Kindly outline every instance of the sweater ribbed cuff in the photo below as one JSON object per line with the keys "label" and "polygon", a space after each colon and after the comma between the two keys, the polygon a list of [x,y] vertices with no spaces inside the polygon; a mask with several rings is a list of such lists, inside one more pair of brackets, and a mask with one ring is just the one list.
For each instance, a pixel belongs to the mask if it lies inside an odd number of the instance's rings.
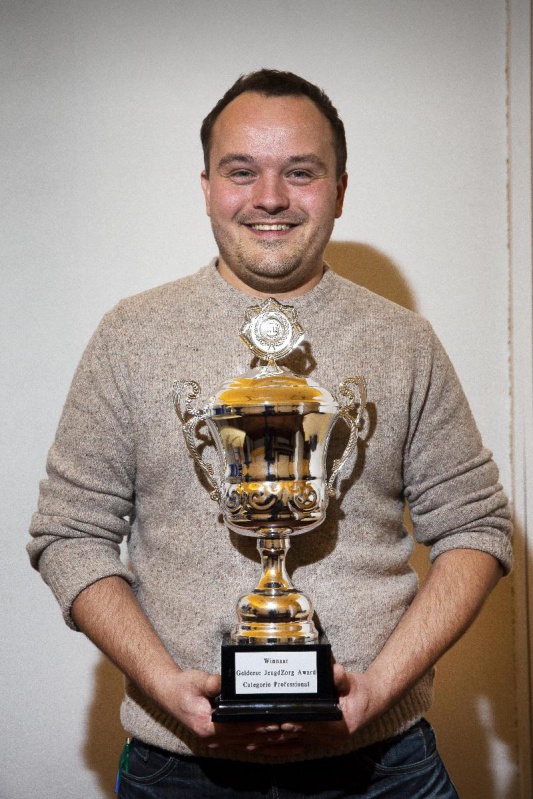
{"label": "sweater ribbed cuff", "polygon": [[[95,542],[84,539],[66,539],[53,542],[44,550],[39,559],[39,572],[49,586],[60,605],[65,621],[72,630],[79,631],[71,616],[71,608],[75,599],[84,589],[101,579],[113,576],[121,577],[131,584],[135,581],[133,576],[120,560],[117,547],[106,542],[95,546]],[[69,563],[70,569],[62,568],[65,563]]]}

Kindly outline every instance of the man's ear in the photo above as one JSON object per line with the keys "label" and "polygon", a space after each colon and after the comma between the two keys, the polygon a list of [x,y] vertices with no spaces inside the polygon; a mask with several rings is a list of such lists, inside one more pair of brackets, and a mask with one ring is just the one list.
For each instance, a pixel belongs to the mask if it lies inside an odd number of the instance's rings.
{"label": "man's ear", "polygon": [[204,169],[201,173],[201,181],[202,189],[204,194],[206,207],[206,212],[209,217],[210,215],[210,184],[208,175]]}
{"label": "man's ear", "polygon": [[345,171],[339,179],[337,183],[337,196],[336,203],[335,218],[339,218],[342,214],[344,198],[348,183],[348,175]]}

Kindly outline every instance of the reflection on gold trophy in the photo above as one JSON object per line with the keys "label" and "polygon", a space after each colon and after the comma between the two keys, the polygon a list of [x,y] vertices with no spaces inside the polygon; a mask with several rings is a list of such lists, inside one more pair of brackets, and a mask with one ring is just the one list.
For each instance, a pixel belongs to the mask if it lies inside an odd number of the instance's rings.
{"label": "reflection on gold trophy", "polygon": [[[335,494],[334,483],[341,469],[356,447],[366,403],[365,381],[360,377],[346,377],[340,385],[341,404],[313,379],[299,376],[276,363],[296,348],[304,336],[293,307],[270,299],[248,309],[240,340],[266,364],[240,376],[228,379],[205,407],[198,409],[194,405],[201,388],[193,381],[175,383],[174,402],[188,449],[212,487],[211,498],[218,502],[228,528],[240,534],[256,538],[263,568],[258,586],[237,601],[237,623],[223,649],[222,696],[213,717],[219,721],[268,717],[273,719],[304,718],[340,718],[333,690],[330,646],[324,635],[320,638],[312,619],[313,609],[310,600],[293,586],[284,564],[291,537],[312,530],[324,520],[329,497]],[[267,658],[265,652],[309,666],[315,677],[305,686],[305,680],[280,687],[265,676],[258,689],[250,692],[239,678],[238,662],[252,664],[254,673]],[[343,456],[334,462],[329,480],[326,475],[326,453],[332,428],[339,417],[349,426],[349,437]],[[220,466],[217,470],[200,456],[194,435],[199,424],[206,422],[218,451]]]}

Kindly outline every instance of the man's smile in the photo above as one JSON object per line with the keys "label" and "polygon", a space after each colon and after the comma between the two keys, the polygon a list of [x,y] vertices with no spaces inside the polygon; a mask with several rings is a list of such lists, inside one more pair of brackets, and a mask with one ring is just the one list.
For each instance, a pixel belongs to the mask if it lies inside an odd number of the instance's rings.
{"label": "man's smile", "polygon": [[246,225],[254,230],[263,231],[283,231],[292,229],[295,225],[283,224],[250,224]]}

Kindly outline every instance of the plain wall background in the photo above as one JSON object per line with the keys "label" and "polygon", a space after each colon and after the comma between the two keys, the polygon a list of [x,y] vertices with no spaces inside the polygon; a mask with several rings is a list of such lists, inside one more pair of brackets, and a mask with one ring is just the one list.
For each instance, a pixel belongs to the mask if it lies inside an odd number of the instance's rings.
{"label": "plain wall background", "polygon": [[[110,798],[123,736],[117,718],[122,678],[83,637],[65,629],[51,594],[29,567],[23,550],[46,457],[74,368],[83,348],[103,313],[120,298],[196,270],[216,253],[199,184],[202,157],[198,133],[202,118],[240,73],[265,66],[294,70],[325,88],[342,115],[348,132],[350,182],[343,217],[338,221],[327,258],[337,271],[429,317],[458,370],[487,445],[494,451],[505,487],[510,490],[508,330],[506,0],[338,0],[328,6],[317,0],[261,3],[253,0],[179,2],[175,0],[51,0],[19,2],[4,0],[0,9],[2,88],[2,200],[7,224],[2,232],[3,283],[2,314],[4,555],[0,562],[2,706],[0,798]],[[437,700],[431,715],[450,770],[464,799],[513,799],[517,796],[512,578],[500,583],[471,632],[443,661],[438,671]]]}

